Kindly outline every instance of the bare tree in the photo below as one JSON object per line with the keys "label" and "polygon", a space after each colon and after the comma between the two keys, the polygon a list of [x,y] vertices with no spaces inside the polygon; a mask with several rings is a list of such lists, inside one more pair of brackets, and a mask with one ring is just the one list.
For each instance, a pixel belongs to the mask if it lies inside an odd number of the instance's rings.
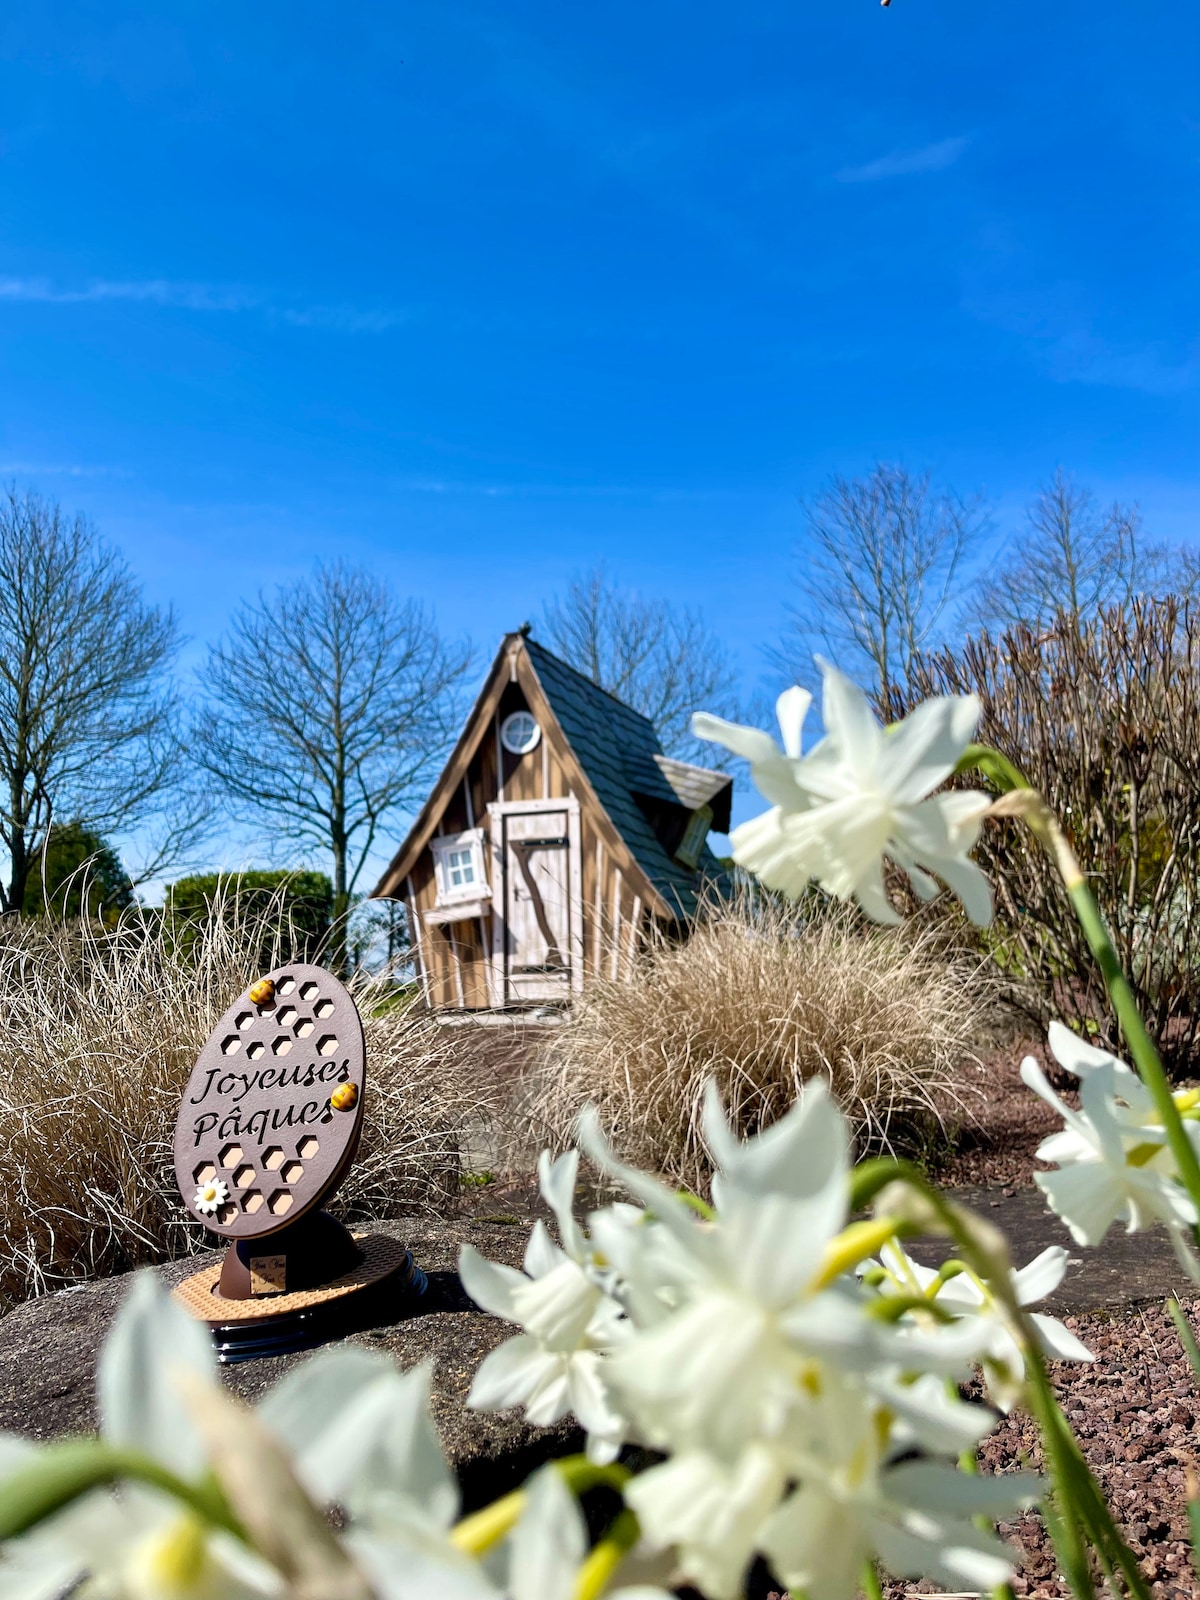
{"label": "bare tree", "polygon": [[698,611],[658,599],[642,599],[636,592],[616,587],[603,564],[572,579],[564,594],[544,605],[541,632],[549,647],[589,679],[652,721],[665,750],[673,756],[712,765],[713,746],[691,739],[690,715],[702,709],[729,716],[737,716],[736,672],[728,652]]}
{"label": "bare tree", "polygon": [[83,516],[67,517],[57,504],[9,488],[0,506],[0,838],[8,857],[8,884],[0,883],[0,911],[18,911],[24,904],[26,887],[53,820],[83,816],[97,832],[114,832],[140,825],[156,813],[166,818],[167,840],[151,868],[160,868],[173,849],[176,858],[197,819],[188,811],[188,827],[172,805],[185,770],[176,699],[167,675],[179,645],[171,611],[150,606],[119,552],[101,543]]}
{"label": "bare tree", "polygon": [[908,681],[915,658],[936,641],[939,627],[964,588],[965,566],[989,520],[979,499],[965,500],[949,489],[936,488],[927,474],[917,478],[902,467],[879,463],[867,477],[852,479],[836,476],[813,498],[803,504],[806,537],[799,551],[798,583],[804,601],[789,608],[791,623],[785,638],[769,652],[774,662],[802,681],[812,672],[809,657],[816,648],[850,671],[865,675],[882,706]]}
{"label": "bare tree", "polygon": [[366,572],[338,564],[240,607],[226,639],[211,648],[204,676],[209,702],[201,723],[198,759],[221,785],[235,814],[270,825],[275,834],[330,854],[333,867],[335,928],[340,930],[339,958],[344,958],[345,920],[359,876],[385,818],[412,798],[436,770],[458,721],[457,689],[470,662],[468,649],[444,642],[420,603],[397,599],[386,584]]}
{"label": "bare tree", "polygon": [[996,571],[983,577],[967,613],[968,619],[997,630],[1023,625],[1044,632],[1060,613],[1089,622],[1102,610],[1116,606],[1126,610],[1133,598],[1174,588],[1176,575],[1166,548],[1144,541],[1138,508],[1115,503],[1102,511],[1087,488],[1077,485],[1060,467],[1027,510],[1025,531],[1013,542],[1011,558]]}

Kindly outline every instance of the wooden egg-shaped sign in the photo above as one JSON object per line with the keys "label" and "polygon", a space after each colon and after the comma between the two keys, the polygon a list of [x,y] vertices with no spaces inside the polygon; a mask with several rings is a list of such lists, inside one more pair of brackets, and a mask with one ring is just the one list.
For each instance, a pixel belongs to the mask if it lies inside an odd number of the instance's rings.
{"label": "wooden egg-shaped sign", "polygon": [[175,1133],[175,1169],[180,1192],[190,1213],[212,1231],[232,1240],[259,1238],[289,1225],[331,1196],[352,1161],[362,1126],[365,1083],[365,1048],[361,1020],[349,992],[331,973],[317,966],[291,963],[259,980],[226,1012],[206,1042],[184,1092]]}

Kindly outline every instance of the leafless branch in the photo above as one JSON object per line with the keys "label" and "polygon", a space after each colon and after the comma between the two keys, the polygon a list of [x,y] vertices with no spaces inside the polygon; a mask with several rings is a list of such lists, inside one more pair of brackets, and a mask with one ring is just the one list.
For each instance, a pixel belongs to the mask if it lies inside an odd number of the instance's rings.
{"label": "leafless branch", "polygon": [[541,632],[548,646],[595,683],[652,721],[668,754],[710,766],[714,747],[694,741],[689,732],[691,714],[702,709],[729,716],[738,715],[734,670],[727,650],[697,611],[619,589],[603,565],[573,578],[564,594],[544,606]]}
{"label": "leafless branch", "polygon": [[445,642],[419,603],[397,599],[386,585],[368,573],[339,563],[240,608],[225,639],[211,649],[204,677],[208,703],[197,733],[198,761],[219,783],[234,813],[267,824],[277,835],[332,855],[336,919],[342,919],[382,822],[419,792],[436,771],[459,719],[458,690],[470,661],[467,648]]}
{"label": "leafless branch", "polygon": [[84,817],[96,831],[115,832],[138,825],[155,812],[169,812],[185,766],[178,735],[179,707],[168,673],[179,643],[172,613],[147,605],[121,554],[101,543],[83,517],[67,518],[57,505],[9,488],[0,506],[0,837],[9,859],[8,887],[0,886],[0,910],[15,910],[23,903],[25,885],[53,817]]}
{"label": "leafless branch", "polygon": [[798,552],[798,583],[802,603],[790,608],[791,624],[784,638],[769,652],[775,663],[801,682],[811,674],[810,654],[821,649],[845,670],[867,678],[882,705],[907,681],[915,658],[931,644],[964,586],[964,567],[990,522],[979,499],[964,500],[951,490],[934,488],[929,475],[916,477],[902,467],[879,463],[867,478],[834,477],[816,497],[804,504],[805,538]]}

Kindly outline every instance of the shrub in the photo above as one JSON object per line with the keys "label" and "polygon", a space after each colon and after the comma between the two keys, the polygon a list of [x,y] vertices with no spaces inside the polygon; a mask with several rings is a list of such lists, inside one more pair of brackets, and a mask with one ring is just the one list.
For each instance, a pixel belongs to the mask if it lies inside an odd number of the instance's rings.
{"label": "shrub", "polygon": [[135,901],[134,888],[115,850],[81,819],[51,826],[42,852],[26,884],[23,908],[26,915],[50,913],[71,918],[80,916],[86,902],[87,915],[112,920]]}
{"label": "shrub", "polygon": [[232,926],[245,932],[252,924],[261,930],[262,944],[260,966],[267,968],[278,963],[266,958],[273,952],[280,960],[317,960],[331,930],[333,917],[333,886],[325,873],[305,871],[248,870],[232,874],[208,873],[185,877],[168,886],[163,910],[177,938],[188,943],[216,911]]}
{"label": "shrub", "polygon": [[706,1185],[710,1164],[701,1124],[704,1084],[715,1077],[733,1124],[746,1135],[780,1118],[811,1078],[823,1077],[850,1118],[862,1147],[912,1148],[936,1126],[943,1111],[973,1093],[969,1080],[973,1049],[989,1021],[994,992],[978,960],[953,955],[935,930],[912,934],[863,926],[849,911],[798,907],[744,893],[731,902],[710,907],[684,944],[659,940],[646,951],[626,982],[593,982],[576,1005],[572,1020],[549,1037],[526,1088],[526,1109],[534,1135],[560,1147],[569,1143],[580,1108],[590,1100],[623,1156],[698,1190]]}
{"label": "shrub", "polygon": [[[212,1241],[182,1210],[173,1178],[172,1138],[179,1097],[205,1038],[236,995],[297,936],[277,899],[246,917],[218,896],[181,941],[159,919],[128,912],[114,928],[37,919],[0,921],[0,1013],[4,1020],[4,1049],[0,1059],[0,1302],[195,1250]],[[464,1128],[483,1112],[473,1068],[458,1037],[400,1007],[378,1008],[371,984],[356,983],[367,1036],[369,1098],[362,1147],[335,1204],[344,1216],[363,1218],[440,1207],[458,1191],[459,1151]]]}
{"label": "shrub", "polygon": [[[979,738],[1012,759],[1061,819],[1107,923],[1145,1019],[1172,1071],[1184,1073],[1200,1059],[1200,633],[1200,616],[1172,598],[1102,612],[1085,625],[1064,614],[1043,634],[1020,627],[995,640],[986,634],[918,664],[911,688],[911,705],[931,694],[977,692],[984,704]],[[1119,1034],[1108,996],[1065,892],[1023,824],[995,823],[985,828],[975,855],[996,889],[997,919],[988,939],[1000,964],[1033,983],[1039,1022],[1058,1014],[1116,1047]]]}

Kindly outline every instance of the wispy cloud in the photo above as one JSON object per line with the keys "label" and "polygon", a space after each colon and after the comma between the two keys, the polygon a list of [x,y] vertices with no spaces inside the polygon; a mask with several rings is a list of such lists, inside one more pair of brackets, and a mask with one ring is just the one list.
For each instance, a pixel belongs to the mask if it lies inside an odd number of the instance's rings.
{"label": "wispy cloud", "polygon": [[276,295],[241,286],[161,279],[135,280],[93,280],[82,286],[60,286],[42,277],[0,277],[0,301],[69,306],[110,302],[131,302],[205,313],[259,313],[270,319],[293,326],[348,333],[382,333],[409,320],[411,314],[406,310],[383,306],[360,306],[352,304],[296,304]]}
{"label": "wispy cloud", "polygon": [[970,135],[960,135],[918,147],[894,150],[865,164],[843,168],[835,174],[836,180],[843,183],[865,183],[944,170],[955,164],[970,143]]}
{"label": "wispy cloud", "polygon": [[23,460],[0,461],[0,479],[11,477],[29,477],[62,476],[74,478],[130,478],[134,475],[128,469],[112,466],[60,463]]}
{"label": "wispy cloud", "polygon": [[1053,382],[1125,389],[1161,396],[1179,395],[1200,386],[1200,342],[1172,336],[1130,338],[1105,327],[1106,319],[1093,303],[1085,286],[1070,279],[1032,287],[998,292],[988,284],[964,296],[963,308],[971,315],[1016,337]]}

